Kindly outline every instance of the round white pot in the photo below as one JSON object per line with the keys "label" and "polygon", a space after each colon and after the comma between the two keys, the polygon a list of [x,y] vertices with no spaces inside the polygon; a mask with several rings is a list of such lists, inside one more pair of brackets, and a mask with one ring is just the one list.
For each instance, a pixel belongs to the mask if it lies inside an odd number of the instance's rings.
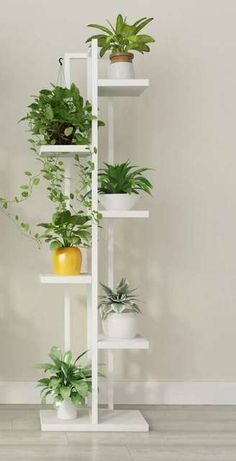
{"label": "round white pot", "polygon": [[107,210],[128,210],[132,209],[138,200],[140,195],[136,194],[99,194],[99,200],[103,207]]}
{"label": "round white pot", "polygon": [[114,62],[116,63],[111,63],[109,67],[109,78],[114,79],[133,79],[135,78],[134,67],[132,62]]}
{"label": "round white pot", "polygon": [[103,329],[105,336],[106,336],[112,339],[130,339],[134,338],[137,334],[137,321],[135,313],[110,313],[106,319],[102,321]]}
{"label": "round white pot", "polygon": [[77,409],[70,399],[68,400],[64,400],[57,409],[57,415],[58,419],[67,420],[72,420],[77,418]]}
{"label": "round white pot", "polygon": [[135,77],[133,64],[133,60],[134,56],[133,53],[127,52],[121,52],[119,53],[112,53],[110,56],[110,61],[111,61],[109,69],[109,78],[114,79],[134,79]]}

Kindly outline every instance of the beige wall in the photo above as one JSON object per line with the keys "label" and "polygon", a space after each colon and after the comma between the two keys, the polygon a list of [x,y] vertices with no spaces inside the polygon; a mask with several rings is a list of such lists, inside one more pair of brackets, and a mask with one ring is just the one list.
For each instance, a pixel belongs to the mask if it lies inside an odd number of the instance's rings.
{"label": "beige wall", "polygon": [[[1,5],[0,28],[1,65],[0,72],[0,124],[0,194],[12,195],[23,180],[23,170],[34,166],[33,156],[29,151],[23,125],[18,125],[17,120],[23,115],[30,96],[57,78],[57,58],[65,52],[85,50],[84,41],[88,34],[85,25],[90,22],[103,22],[105,17],[112,18],[119,12],[125,13],[132,19],[144,16],[154,16],[155,20],[148,30],[158,39],[149,56],[136,56],[136,76],[151,78],[151,88],[138,100],[116,101],[116,158],[120,160],[128,157],[138,163],[150,166],[157,170],[151,175],[156,188],[153,199],[143,199],[143,206],[150,207],[151,220],[143,222],[133,221],[117,224],[116,267],[116,278],[127,275],[135,286],[139,286],[144,305],[140,325],[142,332],[150,338],[152,349],[148,352],[117,353],[117,376],[136,380],[236,381],[236,370],[234,364],[236,309],[236,267],[235,246],[236,224],[235,210],[236,200],[235,171],[235,82],[236,78],[235,51],[236,36],[235,27],[236,4],[234,0],[165,0],[80,2],[76,0],[9,0]],[[40,251],[29,241],[23,238],[6,218],[0,215],[1,236],[0,247],[0,380],[33,380],[37,376],[32,364],[45,359],[49,346],[63,342],[63,316],[62,293],[53,288],[39,285],[38,273],[50,271],[49,251],[45,248]],[[74,292],[73,321],[73,349],[84,348],[85,292],[80,289]],[[22,211],[25,218],[38,222],[47,217],[50,210],[40,189]],[[106,129],[101,135],[102,151],[100,155],[105,158]],[[106,229],[101,232],[101,247],[105,247]],[[102,272],[104,281],[106,270],[103,258]],[[101,102],[101,112],[106,117],[105,107]]]}

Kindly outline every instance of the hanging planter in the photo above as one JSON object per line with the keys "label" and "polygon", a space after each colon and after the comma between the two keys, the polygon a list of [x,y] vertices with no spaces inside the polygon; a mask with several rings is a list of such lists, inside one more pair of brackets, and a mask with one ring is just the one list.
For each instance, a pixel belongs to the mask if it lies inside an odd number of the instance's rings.
{"label": "hanging planter", "polygon": [[[53,85],[51,89],[42,89],[34,99],[32,103],[28,106],[29,110],[26,116],[21,119],[21,121],[27,121],[32,135],[37,137],[34,144],[37,145],[72,145],[89,144],[91,137],[91,130],[93,117],[92,112],[92,107],[90,102],[83,99],[77,86],[73,82],[69,88]],[[104,122],[98,120],[98,126],[104,126]]]}
{"label": "hanging planter", "polygon": [[133,208],[139,199],[139,193],[143,191],[151,195],[151,191],[153,187],[151,183],[143,174],[145,172],[150,170],[149,168],[133,166],[127,161],[120,164],[114,164],[114,165],[105,163],[104,168],[99,170],[98,181],[99,179],[99,201],[106,210],[129,210]]}
{"label": "hanging planter", "polygon": [[102,58],[106,52],[110,50],[111,51],[110,60],[109,73],[108,77],[114,79],[131,79],[135,78],[133,63],[134,54],[129,51],[137,51],[143,54],[150,51],[149,43],[151,43],[155,41],[153,37],[149,35],[139,33],[143,28],[153,20],[153,18],[141,18],[132,25],[128,24],[126,18],[119,14],[116,19],[116,23],[114,26],[107,20],[108,26],[105,26],[97,24],[89,24],[88,27],[91,27],[103,32],[92,36],[87,39],[86,43],[90,43],[92,39],[98,39],[98,45],[101,49],[99,54]]}
{"label": "hanging planter", "polygon": [[137,314],[141,312],[137,304],[137,297],[134,293],[135,289],[130,289],[128,282],[125,278],[122,278],[115,290],[101,283],[103,289],[105,294],[100,297],[100,301],[99,308],[102,320],[103,331],[106,336],[112,339],[133,339],[137,334],[137,319],[136,321]]}

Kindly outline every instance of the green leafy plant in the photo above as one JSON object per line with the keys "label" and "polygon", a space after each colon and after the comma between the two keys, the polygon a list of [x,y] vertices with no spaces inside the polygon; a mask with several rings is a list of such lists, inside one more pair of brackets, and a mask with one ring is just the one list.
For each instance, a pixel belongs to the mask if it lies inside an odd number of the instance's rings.
{"label": "green leafy plant", "polygon": [[88,27],[97,29],[103,32],[92,36],[87,39],[86,43],[91,41],[94,38],[98,40],[98,46],[101,48],[100,53],[101,58],[109,49],[113,53],[126,53],[132,50],[142,53],[151,51],[148,43],[156,42],[152,36],[138,33],[154,19],[152,18],[143,17],[132,24],[128,24],[126,18],[119,14],[116,19],[116,24],[113,26],[107,19],[108,26],[105,26],[97,24],[89,24]]}
{"label": "green leafy plant", "polygon": [[[52,89],[42,89],[29,106],[29,113],[19,121],[27,121],[29,126],[29,130],[35,138],[28,140],[32,145],[31,149],[36,152],[36,147],[45,144],[60,145],[89,144],[90,140],[92,121],[94,117],[92,114],[92,107],[89,101],[84,101],[77,86],[73,83],[70,88],[66,88],[58,86],[52,85]],[[99,126],[104,125],[103,121],[98,121]]]}
{"label": "green leafy plant", "polygon": [[92,378],[91,363],[84,365],[78,363],[82,357],[86,354],[87,350],[81,354],[73,361],[71,350],[63,354],[59,347],[53,346],[49,352],[49,356],[52,362],[50,363],[41,363],[37,365],[37,368],[44,370],[44,372],[49,374],[49,377],[45,377],[38,380],[38,386],[42,388],[40,393],[42,404],[45,404],[48,396],[52,397],[53,403],[57,408],[65,400],[71,399],[72,402],[76,405],[85,404],[85,399],[91,391],[92,385]]}
{"label": "green leafy plant", "polygon": [[39,240],[45,240],[46,243],[50,243],[50,249],[53,250],[64,247],[71,247],[79,245],[85,246],[89,246],[91,238],[91,226],[89,223],[90,217],[86,215],[82,212],[76,214],[72,214],[70,210],[64,210],[53,214],[51,222],[37,224],[45,229],[44,233],[38,235]]}
{"label": "green leafy plant", "polygon": [[151,182],[142,174],[145,172],[150,170],[149,168],[134,166],[130,165],[129,161],[119,164],[114,164],[114,165],[106,163],[104,168],[99,170],[98,180],[99,182],[99,186],[98,191],[102,194],[133,194],[131,193],[139,194],[140,191],[144,191],[150,195],[153,188]]}
{"label": "green leafy plant", "polygon": [[115,290],[112,289],[104,284],[100,283],[103,289],[105,294],[99,297],[100,301],[98,308],[100,312],[102,319],[105,320],[110,313],[127,313],[129,312],[140,313],[141,311],[136,302],[138,298],[134,293],[137,289],[130,289],[129,284],[126,278],[122,278]]}

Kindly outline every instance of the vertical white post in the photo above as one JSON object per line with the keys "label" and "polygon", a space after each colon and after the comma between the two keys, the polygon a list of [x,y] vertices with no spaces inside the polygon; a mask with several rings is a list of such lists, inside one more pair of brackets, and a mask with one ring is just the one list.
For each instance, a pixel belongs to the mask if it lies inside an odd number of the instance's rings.
{"label": "vertical white post", "polygon": [[[112,221],[108,225],[108,286],[112,288],[114,287],[114,226]],[[114,396],[113,381],[114,359],[114,354],[112,350],[107,350],[107,370],[108,374],[107,389],[107,394],[108,408],[113,411],[114,408]]]}
{"label": "vertical white post", "polygon": [[[114,225],[111,220],[108,225],[108,284],[112,289],[114,286]],[[114,109],[113,98],[109,98],[108,101],[108,163],[114,163]],[[107,394],[108,408],[113,411],[114,408],[114,393],[113,382],[114,360],[114,353],[112,350],[108,350],[107,355],[107,361],[108,381]]]}
{"label": "vertical white post", "polygon": [[70,350],[71,345],[70,342],[70,295],[68,291],[65,291],[64,298],[64,350],[66,351]]}
{"label": "vertical white post", "polygon": [[109,285],[112,289],[114,286],[114,227],[113,222],[109,222],[108,227],[108,287]]}
{"label": "vertical white post", "polygon": [[[70,350],[71,346],[70,322],[70,294],[67,289],[64,294],[64,347],[65,351]],[[68,210],[70,206],[70,166],[67,160],[65,163],[65,171],[64,192],[67,197],[68,195],[67,205]],[[66,53],[64,56],[64,66],[65,82],[67,87],[70,87],[70,61],[69,57]]]}
{"label": "vertical white post", "polygon": [[[92,228],[92,318],[91,339],[92,361],[92,424],[98,424],[98,343],[98,332],[97,311],[98,297],[97,293],[98,281],[98,231],[97,224],[93,219]],[[92,114],[96,117],[92,122],[92,160],[94,167],[92,174],[92,209],[96,211],[97,209],[97,190],[98,158],[97,152],[98,140],[98,126],[97,117],[98,113],[97,102],[98,97],[97,82],[97,40],[92,40],[92,46],[91,51],[92,55],[91,66],[91,79],[92,83],[91,87],[92,107]]]}
{"label": "vertical white post", "polygon": [[66,54],[68,53],[64,54],[64,62],[63,60],[64,66],[64,72],[66,87],[69,88],[70,86],[70,58],[68,54]]}
{"label": "vertical white post", "polygon": [[[91,361],[91,338],[92,318],[92,303],[91,288],[89,285],[87,288],[87,349],[89,352],[88,354]],[[91,50],[88,54],[87,61],[87,98],[90,102],[92,97],[91,92],[92,81],[91,74],[92,70],[91,68],[92,64],[91,55]]]}
{"label": "vertical white post", "polygon": [[108,163],[113,163],[114,159],[114,113],[113,98],[111,97],[112,98],[108,98]]}
{"label": "vertical white post", "polygon": [[[65,290],[64,297],[64,347],[65,351],[66,351],[70,350],[71,344],[70,346],[71,341],[70,328],[70,294],[68,290]],[[66,196],[68,196],[67,204],[67,208],[69,208],[70,204],[70,166],[68,162],[65,162],[65,173],[64,188],[64,192]]]}
{"label": "vertical white post", "polygon": [[108,350],[107,355],[107,365],[108,385],[107,394],[108,404],[108,408],[111,410],[115,409],[114,408],[114,393],[113,382],[114,362],[114,354],[113,350]]}

